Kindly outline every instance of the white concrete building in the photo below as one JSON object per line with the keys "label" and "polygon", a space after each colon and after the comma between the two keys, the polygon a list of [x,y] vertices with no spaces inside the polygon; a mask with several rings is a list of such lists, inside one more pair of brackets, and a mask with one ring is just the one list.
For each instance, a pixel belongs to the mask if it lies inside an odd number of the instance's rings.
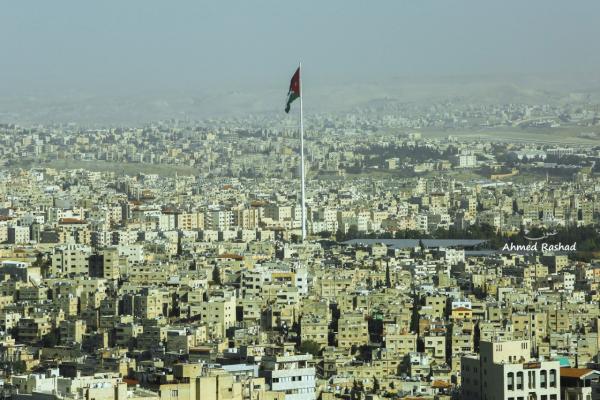
{"label": "white concrete building", "polygon": [[30,241],[30,228],[27,226],[16,226],[8,228],[8,242],[10,243],[19,245],[26,244]]}
{"label": "white concrete building", "polygon": [[480,345],[480,355],[463,356],[461,360],[461,376],[462,388],[461,399],[468,400],[524,400],[528,399],[545,400],[560,400],[560,366],[558,361],[544,361],[531,358],[530,340],[518,340],[516,341],[491,342],[482,341]]}
{"label": "white concrete building", "polygon": [[303,355],[263,356],[260,375],[265,378],[265,382],[269,385],[271,390],[285,393],[285,400],[315,400],[315,368],[308,366],[308,362],[312,359],[312,355]]}

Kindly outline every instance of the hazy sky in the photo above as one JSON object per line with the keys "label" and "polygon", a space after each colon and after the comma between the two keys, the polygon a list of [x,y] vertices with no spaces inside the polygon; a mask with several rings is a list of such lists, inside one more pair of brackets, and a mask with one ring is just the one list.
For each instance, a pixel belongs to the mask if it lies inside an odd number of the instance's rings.
{"label": "hazy sky", "polygon": [[286,85],[297,61],[301,59],[305,67],[305,75],[315,82],[331,83],[381,81],[400,76],[428,76],[523,73],[576,73],[600,70],[600,1],[516,0],[467,0],[311,1],[249,1],[155,1],[147,0],[53,1],[2,1],[0,28],[0,90],[7,94],[26,94],[32,91],[55,93],[77,91],[96,93],[134,93],[147,90],[160,91],[220,87],[224,88]]}

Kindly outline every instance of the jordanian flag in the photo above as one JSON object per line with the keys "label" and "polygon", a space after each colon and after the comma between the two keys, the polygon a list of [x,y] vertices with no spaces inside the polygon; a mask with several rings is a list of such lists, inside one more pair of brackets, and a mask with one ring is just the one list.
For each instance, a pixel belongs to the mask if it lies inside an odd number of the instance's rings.
{"label": "jordanian flag", "polygon": [[301,93],[300,92],[300,68],[299,66],[294,74],[291,79],[287,100],[285,111],[287,113],[289,113],[291,103],[295,100],[300,97]]}

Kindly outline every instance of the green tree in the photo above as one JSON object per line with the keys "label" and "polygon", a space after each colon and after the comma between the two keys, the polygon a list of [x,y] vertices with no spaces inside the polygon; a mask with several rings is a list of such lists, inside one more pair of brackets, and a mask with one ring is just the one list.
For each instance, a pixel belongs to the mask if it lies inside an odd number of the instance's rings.
{"label": "green tree", "polygon": [[314,356],[318,356],[319,354],[321,349],[319,344],[315,342],[310,340],[305,340],[307,341],[302,341],[302,342],[299,347],[299,352],[302,353],[306,354],[306,353],[310,354]]}
{"label": "green tree", "polygon": [[391,288],[391,280],[390,271],[389,262],[386,262],[386,266],[385,283],[387,288]]}
{"label": "green tree", "polygon": [[21,374],[26,372],[27,370],[27,366],[25,362],[26,361],[17,361],[12,364],[12,369],[13,373],[17,374]]}
{"label": "green tree", "polygon": [[358,400],[360,397],[360,388],[356,379],[354,379],[351,391],[350,393],[351,397],[352,400]]}
{"label": "green tree", "polygon": [[51,330],[51,331],[44,336],[43,335],[42,342],[43,346],[47,348],[52,348],[57,346],[59,340],[57,331],[53,330]]}
{"label": "green tree", "polygon": [[423,254],[425,251],[425,246],[423,241],[421,240],[423,239],[419,239],[419,241],[418,245],[420,249],[420,253]]}
{"label": "green tree", "polygon": [[220,285],[222,284],[221,273],[219,266],[215,266],[213,269],[212,274],[212,280],[215,284]]}
{"label": "green tree", "polygon": [[35,267],[39,267],[40,268],[40,272],[42,276],[44,278],[48,276],[50,267],[52,262],[48,259],[44,257],[43,253],[39,253],[36,255],[36,259],[33,263],[34,268]]}
{"label": "green tree", "polygon": [[376,393],[380,390],[380,385],[379,380],[375,377],[374,376],[373,385],[373,393],[377,394]]}
{"label": "green tree", "polygon": [[348,230],[347,234],[345,236],[345,240],[355,239],[359,237],[358,225],[351,225]]}

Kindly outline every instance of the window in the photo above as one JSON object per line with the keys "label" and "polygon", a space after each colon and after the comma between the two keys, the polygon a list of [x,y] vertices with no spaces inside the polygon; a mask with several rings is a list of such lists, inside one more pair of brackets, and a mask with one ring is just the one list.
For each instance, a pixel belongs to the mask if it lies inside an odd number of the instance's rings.
{"label": "window", "polygon": [[519,372],[517,372],[517,383],[516,381],[517,390],[523,390],[523,372],[521,371]]}
{"label": "window", "polygon": [[507,390],[514,390],[514,373],[510,372],[509,372],[507,376]]}
{"label": "window", "polygon": [[543,388],[547,388],[547,372],[546,370],[542,370],[540,373],[540,387]]}
{"label": "window", "polygon": [[557,384],[556,379],[556,370],[552,369],[554,370],[550,370],[550,380],[549,378],[550,387],[551,387],[555,388]]}
{"label": "window", "polygon": [[528,388],[531,389],[535,389],[536,385],[536,371],[529,371],[528,374]]}

